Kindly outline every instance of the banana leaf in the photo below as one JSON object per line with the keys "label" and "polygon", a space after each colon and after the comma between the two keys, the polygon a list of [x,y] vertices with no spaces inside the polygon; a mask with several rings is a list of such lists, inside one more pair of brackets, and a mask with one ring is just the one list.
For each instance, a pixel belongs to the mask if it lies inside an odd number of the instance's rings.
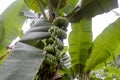
{"label": "banana leaf", "polygon": [[[13,2],[0,16],[0,59],[6,52],[6,46],[8,46],[18,35],[19,37],[19,35],[21,32],[21,28],[24,23],[25,19],[24,17],[19,16],[19,13],[22,9],[25,4],[24,1],[20,0],[17,0]],[[0,62],[1,64],[1,59]]]}
{"label": "banana leaf", "polygon": [[[10,55],[5,62],[6,63],[3,63],[0,67],[0,78],[3,80],[11,80],[9,79],[14,80],[12,79],[17,80],[34,80],[34,78],[38,71],[42,63],[45,58],[45,54],[47,53],[39,48],[44,48],[44,44],[41,40],[40,42],[41,39],[46,39],[49,35],[50,37],[50,33],[48,31],[48,25],[49,27],[52,25],[47,24],[50,22],[45,22],[45,21],[44,19],[42,23],[40,22],[39,21],[32,25],[35,25],[31,27],[25,34],[19,42],[17,42]],[[35,46],[28,43],[38,43],[36,42],[40,43]],[[45,26],[47,26],[46,32],[45,30],[45,33],[42,27],[46,28]],[[41,28],[38,30],[36,30],[36,28]],[[40,24],[38,25],[34,26],[36,25],[34,24]],[[35,29],[32,29],[33,28]],[[35,40],[37,41],[34,41]],[[38,45],[40,46],[37,46]],[[9,65],[11,66],[8,66]],[[10,71],[7,71],[8,70]],[[5,75],[7,76],[4,76]]]}
{"label": "banana leaf", "polygon": [[[41,39],[49,38],[50,37],[50,33],[48,32],[29,32],[25,34],[20,41],[28,41]],[[31,36],[32,36],[32,37],[31,38]]]}
{"label": "banana leaf", "polygon": [[0,79],[3,80],[34,80],[34,77],[39,69],[39,68],[41,64],[45,58],[45,53],[44,51],[39,49],[40,48],[33,47],[27,44],[20,42],[18,42],[12,51],[12,52],[7,59],[0,67]]}
{"label": "banana leaf", "polygon": [[49,32],[48,31],[51,26],[51,23],[49,21],[42,19],[39,20],[31,26],[31,27],[25,34],[21,39],[20,41],[22,42],[26,42],[35,40],[39,40],[43,39],[48,38],[52,35],[49,34],[51,33]]}
{"label": "banana leaf", "polygon": [[44,27],[36,27],[30,28],[28,32],[47,32],[50,27],[51,26],[46,26]]}
{"label": "banana leaf", "polygon": [[81,19],[86,18],[91,18],[99,14],[101,14],[109,11],[113,9],[118,7],[118,0],[83,0],[82,6],[76,6],[76,7],[70,14],[69,13],[67,17],[68,17],[71,22],[79,22]]}
{"label": "banana leaf", "polygon": [[22,11],[19,13],[21,16],[25,16],[27,18],[32,19],[36,19],[40,18],[40,14],[31,12],[32,11]]}
{"label": "banana leaf", "polygon": [[[85,65],[85,63],[89,55],[89,48],[91,47],[92,43],[92,34],[91,23],[91,19],[84,19],[79,22],[77,23],[72,23],[71,27],[72,25],[72,30],[69,35],[69,51],[71,58],[72,66],[77,67],[77,65],[82,65],[80,64]],[[78,71],[77,68],[76,70]]]}
{"label": "banana leaf", "polygon": [[93,44],[92,50],[89,58],[86,63],[85,72],[91,71],[93,69],[98,65],[103,62],[112,57],[114,56],[112,55],[118,55],[120,52],[120,36],[119,38],[120,34],[120,17],[118,20],[108,26],[95,40]]}

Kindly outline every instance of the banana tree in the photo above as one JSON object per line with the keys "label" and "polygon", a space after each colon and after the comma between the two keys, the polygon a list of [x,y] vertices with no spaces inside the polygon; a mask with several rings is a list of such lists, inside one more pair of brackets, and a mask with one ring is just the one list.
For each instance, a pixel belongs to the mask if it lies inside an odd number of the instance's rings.
{"label": "banana tree", "polygon": [[[113,57],[113,56],[118,55],[119,51],[120,51],[119,47],[120,43],[119,39],[120,29],[120,19],[119,19],[114,23],[109,26],[98,36],[94,42],[92,42],[92,29],[91,22],[92,22],[91,18],[99,14],[110,11],[111,10],[118,7],[118,5],[117,0],[110,0],[112,1],[106,0],[52,0],[17,0],[0,16],[10,20],[5,21],[2,17],[0,23],[0,51],[1,49],[0,58],[1,60],[4,59],[5,55],[6,46],[16,37],[21,33],[15,30],[19,30],[20,32],[20,27],[23,23],[25,19],[22,15],[26,16],[31,18],[31,14],[26,14],[26,12],[20,12],[21,8],[24,3],[32,10],[36,13],[38,13],[42,16],[39,18],[37,18],[32,16],[32,21],[30,29],[29,29],[15,45],[12,49],[11,53],[7,59],[1,66],[0,74],[0,78],[3,80],[15,79],[15,80],[19,79],[24,80],[59,80],[72,80],[76,78],[76,77],[80,80],[91,80],[91,77],[90,72],[102,63],[111,61]],[[67,31],[67,27],[70,22],[71,24],[72,31],[69,35],[69,51],[70,57],[69,59],[69,57],[66,53],[66,49],[64,46],[63,40],[68,37],[67,36],[66,31]],[[8,68],[9,67],[5,67],[9,65],[10,64],[15,64]],[[6,70],[10,70],[9,73],[4,71]],[[11,13],[8,16],[8,12],[12,12]],[[9,16],[17,15],[13,17],[9,17]],[[19,20],[17,19],[21,18],[24,20]],[[12,21],[17,22],[17,27],[16,24]],[[4,74],[8,74],[5,77]],[[70,64],[70,59],[71,57],[71,62]],[[15,10],[17,11],[12,11]]]}

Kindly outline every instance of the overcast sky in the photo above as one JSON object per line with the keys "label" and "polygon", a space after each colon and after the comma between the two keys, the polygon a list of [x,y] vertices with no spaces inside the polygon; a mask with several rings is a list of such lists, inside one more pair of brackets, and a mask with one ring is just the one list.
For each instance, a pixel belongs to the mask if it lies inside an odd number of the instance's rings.
{"label": "overcast sky", "polygon": [[[119,16],[115,16],[117,15],[113,12],[113,10],[119,13],[120,13],[120,7],[119,7],[117,8],[110,11],[110,12],[99,15],[98,15],[94,17],[93,16],[92,23],[93,37],[93,39],[95,39],[97,35],[101,33],[105,28],[106,27],[110,24],[114,22],[114,21],[120,17],[120,14]],[[120,0],[118,0],[119,6],[120,6]]]}
{"label": "overcast sky", "polygon": [[[117,15],[112,11],[110,11],[110,12],[95,16],[92,20],[92,25],[93,35],[93,39],[95,39],[97,35],[101,33],[105,28],[106,27],[111,23],[115,21],[118,17],[120,17],[120,16],[115,16]],[[14,1],[16,0],[0,0],[0,14]],[[120,7],[118,8],[113,10],[115,11],[119,13],[120,13]],[[65,45],[68,45],[67,40],[65,40]],[[120,6],[120,0],[118,0],[119,6]],[[68,34],[70,31],[69,29]]]}

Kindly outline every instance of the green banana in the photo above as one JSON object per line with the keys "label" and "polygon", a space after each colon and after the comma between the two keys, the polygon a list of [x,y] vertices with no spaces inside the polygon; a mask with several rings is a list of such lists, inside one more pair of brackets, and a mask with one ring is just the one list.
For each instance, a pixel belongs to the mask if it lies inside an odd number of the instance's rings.
{"label": "green banana", "polygon": [[64,49],[64,45],[60,40],[57,45],[57,48],[62,51]]}
{"label": "green banana", "polygon": [[58,29],[60,29],[56,26],[51,26],[53,27],[50,27],[48,31],[52,33],[56,31]]}
{"label": "green banana", "polygon": [[58,37],[63,39],[67,38],[67,35],[65,31],[61,29],[58,29],[57,31],[57,35]]}
{"label": "green banana", "polygon": [[57,62],[56,57],[51,54],[47,54],[44,62],[49,65],[48,69],[49,67],[48,71],[49,70],[52,72],[54,72],[56,68],[57,64]]}
{"label": "green banana", "polygon": [[48,52],[54,53],[54,46],[49,45],[45,47],[44,50]]}
{"label": "green banana", "polygon": [[64,17],[57,17],[53,22],[52,24],[60,28],[63,28],[63,31],[65,28],[65,31],[68,25],[68,19]]}
{"label": "green banana", "polygon": [[58,61],[61,57],[61,51],[58,49],[56,49],[56,55],[55,55]]}
{"label": "green banana", "polygon": [[[63,56],[63,52],[60,52],[64,49],[64,45],[62,41],[62,40],[66,38],[67,36],[66,32],[68,24],[68,20],[66,18],[62,17],[59,17],[55,19],[52,24],[54,24],[49,28],[48,32],[50,32],[51,36],[51,37],[46,40],[47,45],[44,49],[47,53],[45,60],[45,65],[49,66],[50,67],[47,67],[48,71],[53,72],[55,72],[57,66],[60,61],[60,60]],[[57,1],[59,0],[55,0]]]}
{"label": "green banana", "polygon": [[48,44],[53,44],[54,43],[54,39],[51,37],[47,39],[46,42]]}

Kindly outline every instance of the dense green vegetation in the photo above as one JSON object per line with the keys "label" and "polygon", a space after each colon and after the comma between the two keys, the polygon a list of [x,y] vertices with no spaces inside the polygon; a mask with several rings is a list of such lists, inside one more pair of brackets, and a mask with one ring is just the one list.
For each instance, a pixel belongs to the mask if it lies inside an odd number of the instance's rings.
{"label": "dense green vegetation", "polygon": [[[118,80],[120,75],[119,70],[120,62],[119,64],[120,42],[120,18],[115,21],[115,22],[111,24],[93,41],[92,35],[92,27],[91,23],[94,16],[107,12],[113,9],[118,7],[118,3],[117,0],[61,0],[15,0],[0,16],[0,64],[5,66],[10,62],[8,61],[12,58],[21,60],[16,66],[19,64],[18,68],[29,74],[22,74],[22,71],[20,72],[14,71],[14,67],[11,67],[11,69],[18,74],[12,73],[14,74],[8,76],[6,80],[10,79],[14,80],[15,79],[21,78],[21,80],[34,80],[32,79],[39,80],[74,80],[76,77],[79,80],[99,80],[103,77],[107,80],[113,80],[114,78]],[[25,19],[30,19],[32,20],[30,29],[24,34],[23,34],[21,29]],[[68,39],[69,43],[68,47],[64,46],[63,40],[68,37],[66,33],[67,31],[68,24],[71,24],[71,28],[72,30],[69,35]],[[14,48],[8,46],[18,35],[22,38],[16,43]],[[8,63],[3,62],[9,54],[10,52],[10,57],[7,58]],[[30,77],[29,73],[29,68],[32,72]],[[96,74],[99,74],[100,78],[96,77]],[[66,54],[68,50],[70,57]],[[30,10],[34,10],[33,14]],[[31,64],[31,66],[26,65],[29,64]],[[30,63],[34,62],[33,65]],[[29,63],[27,62],[32,61]],[[0,77],[0,78],[5,79],[1,77]],[[3,70],[4,72],[4,67]]]}

